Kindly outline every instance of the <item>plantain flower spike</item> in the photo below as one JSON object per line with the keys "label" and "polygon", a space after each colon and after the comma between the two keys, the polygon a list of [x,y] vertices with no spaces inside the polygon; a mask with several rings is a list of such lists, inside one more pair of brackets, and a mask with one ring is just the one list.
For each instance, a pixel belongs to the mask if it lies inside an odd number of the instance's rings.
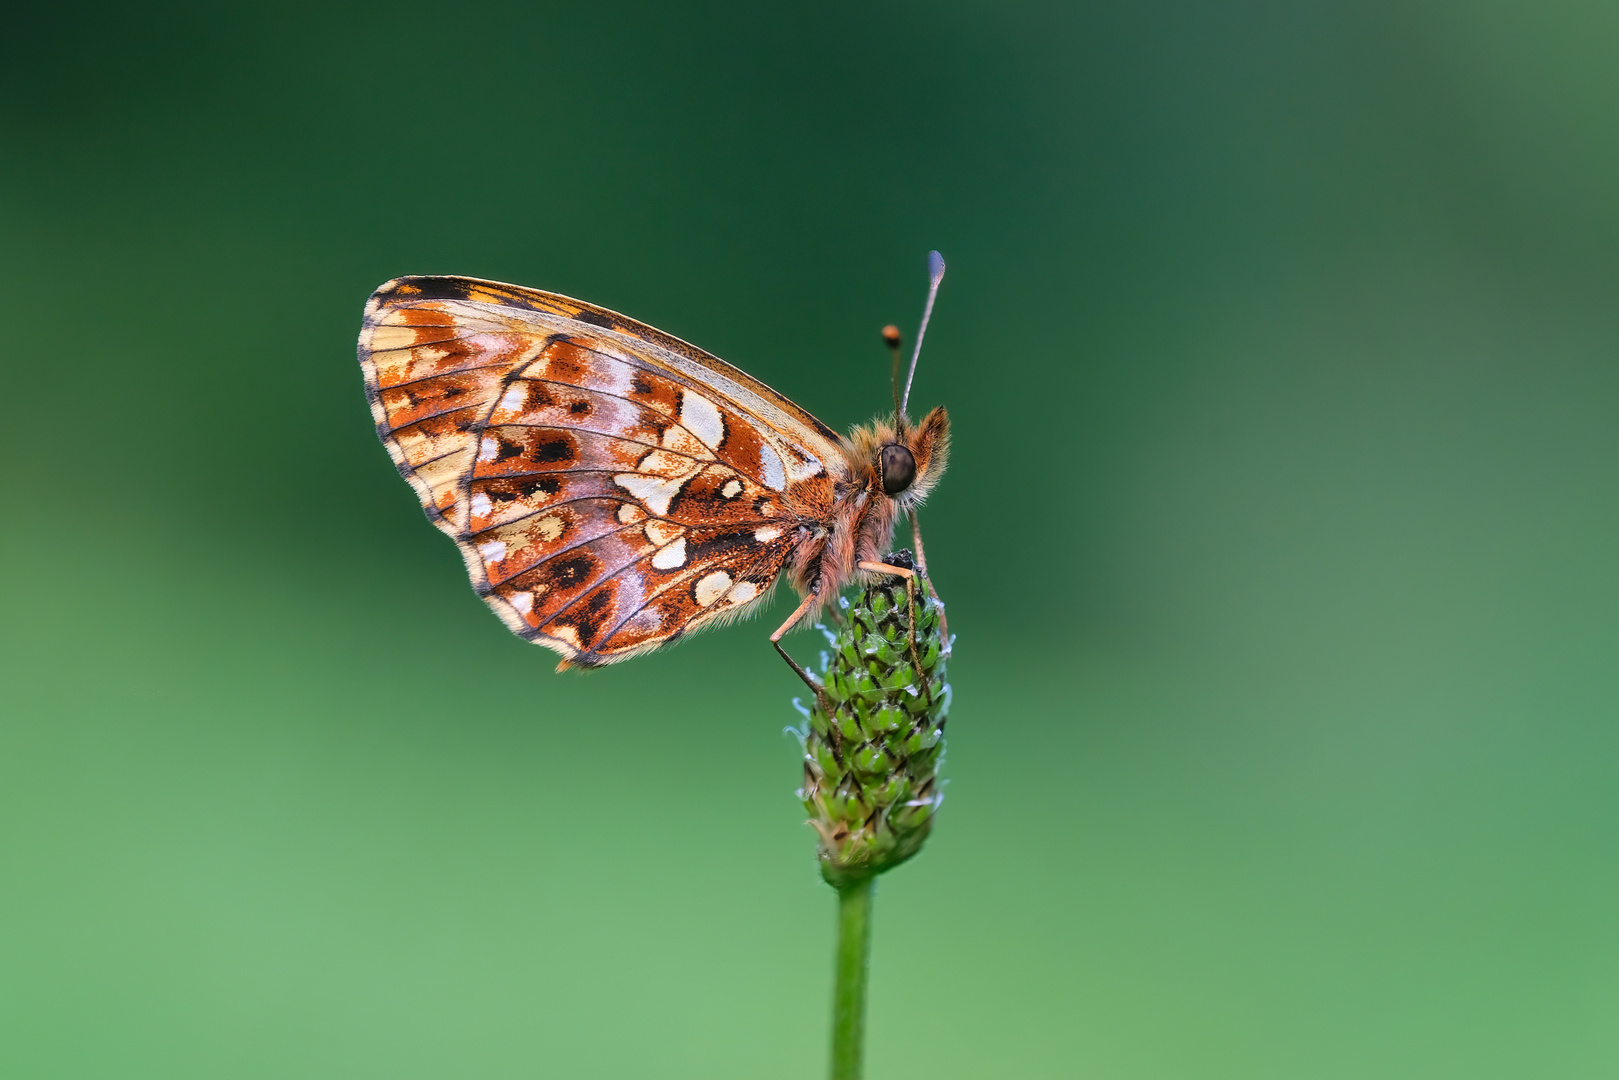
{"label": "plantain flower spike", "polygon": [[[943,630],[943,606],[920,571],[914,575],[914,636],[912,595],[903,576],[879,576],[844,607],[842,625],[826,633],[832,652],[823,659],[822,688],[799,735],[804,747],[804,784],[799,793],[819,838],[819,861],[824,880],[840,889],[890,869],[914,855],[926,840],[943,797],[939,772],[944,753],[944,730],[951,691],[944,678],[950,647]],[[904,549],[886,557],[890,565],[914,570],[913,554]]]}

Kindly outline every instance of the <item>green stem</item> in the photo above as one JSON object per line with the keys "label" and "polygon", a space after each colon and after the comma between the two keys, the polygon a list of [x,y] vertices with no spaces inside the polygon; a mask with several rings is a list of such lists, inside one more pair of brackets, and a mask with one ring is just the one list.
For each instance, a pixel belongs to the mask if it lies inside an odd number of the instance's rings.
{"label": "green stem", "polygon": [[870,942],[870,919],[875,880],[873,876],[840,888],[831,1061],[831,1080],[861,1080]]}

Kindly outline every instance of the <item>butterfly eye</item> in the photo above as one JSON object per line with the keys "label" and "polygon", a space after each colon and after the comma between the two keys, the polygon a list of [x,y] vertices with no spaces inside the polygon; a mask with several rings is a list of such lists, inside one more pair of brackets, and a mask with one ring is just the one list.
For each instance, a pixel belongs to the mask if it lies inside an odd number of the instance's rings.
{"label": "butterfly eye", "polygon": [[884,491],[889,496],[897,495],[909,487],[915,478],[916,464],[913,455],[905,446],[890,443],[882,448],[879,459]]}

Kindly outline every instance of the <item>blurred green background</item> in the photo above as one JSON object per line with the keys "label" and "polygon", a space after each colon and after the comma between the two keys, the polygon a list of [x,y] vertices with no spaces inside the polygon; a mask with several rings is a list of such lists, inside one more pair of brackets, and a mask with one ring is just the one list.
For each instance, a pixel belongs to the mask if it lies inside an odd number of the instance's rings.
{"label": "blurred green background", "polygon": [[885,407],[884,322],[915,326],[930,246],[951,262],[917,382],[917,404],[950,406],[956,457],[926,515],[931,562],[958,638],[946,808],[929,849],[881,883],[876,915],[870,1077],[1591,1077],[1619,1075],[1615,491],[1619,444],[1619,7],[1592,2],[1100,3],[1080,5],[36,5],[8,10],[0,43],[0,230],[7,511],[0,515],[0,1074],[22,1078],[818,1077],[824,1068],[834,912],[795,799],[794,679],[764,643],[770,616],[609,671],[564,676],[488,614],[373,436],[352,351],[364,297],[399,273],[463,273],[554,289],[621,310],[718,352],[841,428]]}

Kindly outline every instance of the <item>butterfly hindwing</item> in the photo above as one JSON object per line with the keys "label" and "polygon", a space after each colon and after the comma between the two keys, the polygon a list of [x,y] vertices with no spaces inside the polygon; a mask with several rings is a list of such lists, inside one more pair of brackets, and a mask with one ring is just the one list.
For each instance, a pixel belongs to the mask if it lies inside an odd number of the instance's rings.
{"label": "butterfly hindwing", "polygon": [[402,279],[380,288],[370,303],[359,349],[380,436],[436,524],[458,542],[475,587],[513,631],[582,664],[606,663],[648,650],[705,624],[740,613],[762,600],[779,575],[799,526],[824,522],[831,511],[837,438],[771,390],[689,345],[601,309],[550,294],[458,278]]}

